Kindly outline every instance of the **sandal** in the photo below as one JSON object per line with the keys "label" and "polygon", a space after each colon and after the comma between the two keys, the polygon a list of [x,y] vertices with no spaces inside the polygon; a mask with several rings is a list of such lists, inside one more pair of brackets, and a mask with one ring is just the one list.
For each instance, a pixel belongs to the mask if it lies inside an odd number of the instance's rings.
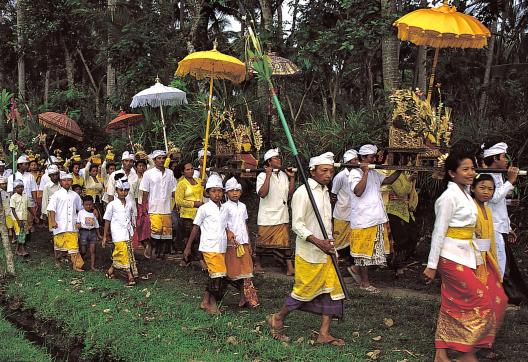
{"label": "sandal", "polygon": [[369,287],[360,287],[360,289],[370,293],[373,294],[380,294],[381,292],[381,290],[371,285],[367,286]]}
{"label": "sandal", "polygon": [[130,280],[128,280],[127,285],[128,286],[132,286],[136,285],[136,281],[132,279]]}
{"label": "sandal", "polygon": [[361,284],[361,278],[359,274],[360,273],[355,272],[352,266],[349,266],[348,265],[347,270],[357,284]]}
{"label": "sandal", "polygon": [[105,277],[108,279],[114,279],[115,277],[115,275],[113,274],[114,273],[110,274],[107,272],[105,272]]}
{"label": "sandal", "polygon": [[282,342],[286,342],[286,343],[290,341],[290,337],[289,337],[281,332],[283,328],[276,328],[274,324],[274,314],[273,314],[266,316],[266,320],[271,330],[271,334],[272,338]]}

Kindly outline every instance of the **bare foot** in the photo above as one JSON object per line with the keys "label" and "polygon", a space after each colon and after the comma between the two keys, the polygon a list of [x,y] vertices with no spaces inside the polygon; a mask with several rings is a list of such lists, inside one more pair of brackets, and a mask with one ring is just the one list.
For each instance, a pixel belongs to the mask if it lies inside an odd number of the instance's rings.
{"label": "bare foot", "polygon": [[268,315],[266,319],[270,328],[272,338],[282,342],[289,342],[290,338],[286,335],[282,333],[282,330],[284,326],[284,324],[282,320],[277,320],[276,315],[277,314],[270,314],[272,315]]}
{"label": "bare foot", "polygon": [[447,353],[448,352],[444,349],[437,349],[435,353],[435,357],[434,362],[451,362],[451,358],[450,360],[447,354]]}
{"label": "bare foot", "polygon": [[84,270],[79,268],[74,267],[73,270],[77,272],[84,272]]}
{"label": "bare foot", "polygon": [[323,335],[319,334],[316,340],[317,345],[318,344],[325,345],[325,344],[338,347],[341,347],[345,345],[345,341],[343,339],[332,337],[334,336],[328,335]]}

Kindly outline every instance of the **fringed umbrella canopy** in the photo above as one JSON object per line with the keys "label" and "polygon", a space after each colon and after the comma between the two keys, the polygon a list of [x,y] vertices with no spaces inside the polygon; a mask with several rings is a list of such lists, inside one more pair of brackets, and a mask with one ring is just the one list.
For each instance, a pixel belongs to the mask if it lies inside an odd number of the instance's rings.
{"label": "fringed umbrella canopy", "polygon": [[122,114],[109,122],[106,127],[106,131],[117,130],[127,128],[131,126],[137,125],[143,122],[144,118],[142,114]]}
{"label": "fringed umbrella canopy", "polygon": [[46,112],[38,115],[38,119],[40,124],[45,127],[53,130],[60,134],[74,139],[78,141],[82,141],[83,137],[83,133],[78,124],[74,120],[70,118],[65,114],[58,113],[54,112]]}
{"label": "fringed umbrella canopy", "polygon": [[[301,72],[297,65],[288,59],[277,55],[275,52],[269,52],[268,55],[272,71],[272,76],[280,77],[284,77],[296,75],[300,74]],[[249,65],[251,69],[252,73],[256,73],[256,71]]]}
{"label": "fringed umbrella canopy", "polygon": [[135,108],[147,106],[155,107],[164,106],[175,106],[185,104],[187,104],[186,93],[183,91],[176,88],[166,86],[160,83],[158,78],[156,78],[156,84],[140,92],[133,96],[133,99],[130,105],[131,108]]}

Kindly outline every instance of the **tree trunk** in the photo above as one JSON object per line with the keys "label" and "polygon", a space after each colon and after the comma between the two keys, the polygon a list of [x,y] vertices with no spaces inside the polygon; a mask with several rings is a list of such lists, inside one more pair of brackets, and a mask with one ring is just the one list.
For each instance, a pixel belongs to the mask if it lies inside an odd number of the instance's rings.
{"label": "tree trunk", "polygon": [[184,0],[180,0],[179,4],[179,15],[180,29],[182,30],[184,29],[185,17],[185,2]]}
{"label": "tree trunk", "polygon": [[96,113],[95,111],[96,120],[99,121],[101,116],[100,111],[100,110],[99,87],[97,85],[89,68],[85,58],[81,50],[77,48],[77,52],[84,66],[91,83],[95,99],[95,107]]}
{"label": "tree trunk", "polygon": [[425,93],[427,89],[427,77],[426,66],[427,56],[426,58],[427,52],[427,46],[419,46],[417,52],[416,62],[415,67],[415,80],[414,84],[416,88],[418,88]]}
{"label": "tree trunk", "polygon": [[[383,36],[382,41],[382,58],[383,78],[384,88],[387,93],[399,87],[400,80],[399,73],[399,41],[395,35],[391,32]],[[384,19],[388,19],[396,12],[396,2],[392,0],[381,0],[381,14]]]}
{"label": "tree trunk", "polygon": [[374,86],[372,69],[371,64],[372,59],[370,58],[369,58],[365,60],[366,73],[367,81],[367,102],[371,107],[374,103]]}
{"label": "tree trunk", "polygon": [[297,18],[297,14],[298,10],[299,0],[294,0],[291,8],[292,10],[292,17],[290,30],[290,34],[288,40],[293,39],[294,34],[296,29]]}
{"label": "tree trunk", "polygon": [[281,32],[282,34],[283,26],[283,21],[282,10],[283,0],[279,0],[277,4],[277,27],[280,33]]}
{"label": "tree trunk", "polygon": [[24,40],[23,29],[22,31],[24,20],[23,5],[23,1],[18,0],[16,5],[17,27],[17,51],[18,57],[17,61],[18,81],[18,95],[20,99],[25,99],[25,84],[26,80],[25,71],[24,48]]}
{"label": "tree trunk", "polygon": [[[112,63],[112,59],[110,55],[110,51],[108,49],[107,64],[107,75],[106,79],[107,83],[106,86],[106,90],[107,98],[111,98],[115,94],[116,88],[116,71]],[[117,0],[108,0],[107,4],[111,15],[111,21],[113,24],[113,14],[116,8],[117,4]],[[109,24],[108,39],[108,43],[107,45],[109,49],[112,45],[111,28],[112,24]],[[112,102],[108,100],[107,105],[107,112],[111,113],[113,108],[112,106]]]}
{"label": "tree trunk", "polygon": [[270,0],[259,0],[259,2],[261,10],[262,20],[262,24],[264,28],[266,31],[270,31],[273,23],[273,16],[271,2]]}
{"label": "tree trunk", "polygon": [[485,71],[482,86],[482,92],[480,97],[478,110],[479,114],[479,120],[481,121],[485,118],[486,112],[486,106],[488,95],[488,88],[490,83],[491,69],[493,62],[495,43],[496,38],[495,34],[497,30],[497,18],[492,23],[490,31],[492,35],[489,41]]}
{"label": "tree trunk", "polygon": [[68,48],[64,39],[62,37],[61,41],[64,53],[65,61],[65,66],[66,74],[68,82],[68,87],[69,89],[73,89],[75,85],[74,78],[74,63]]}
{"label": "tree trunk", "polygon": [[50,79],[50,73],[49,64],[45,74],[44,91],[44,105],[47,106],[49,98]]}

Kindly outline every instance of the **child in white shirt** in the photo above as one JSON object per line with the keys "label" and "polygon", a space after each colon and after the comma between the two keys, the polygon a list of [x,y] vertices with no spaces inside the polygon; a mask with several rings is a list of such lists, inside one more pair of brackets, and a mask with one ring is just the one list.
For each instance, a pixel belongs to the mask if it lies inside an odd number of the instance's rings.
{"label": "child in white shirt", "polygon": [[231,178],[226,183],[225,187],[228,199],[223,205],[226,215],[228,230],[232,232],[234,237],[228,240],[225,257],[228,279],[240,290],[241,298],[239,305],[241,307],[248,305],[254,308],[259,305],[256,289],[252,283],[253,271],[252,251],[249,242],[249,235],[246,222],[248,218],[247,209],[245,204],[239,201],[242,188],[235,178]]}
{"label": "child in white shirt", "polygon": [[8,231],[8,236],[12,243],[14,243],[13,236],[13,220],[11,216],[10,199],[10,195],[7,191],[7,177],[1,176],[0,174],[0,196],[6,222],[6,227]]}
{"label": "child in white shirt", "polygon": [[83,204],[83,209],[78,212],[76,225],[79,230],[79,241],[80,253],[84,260],[88,247],[90,252],[90,266],[92,271],[98,271],[95,267],[96,247],[97,242],[101,237],[99,230],[99,224],[97,216],[94,213],[94,205],[92,196],[85,196],[82,198]]}
{"label": "child in white shirt", "polygon": [[30,211],[28,196],[23,193],[24,189],[24,181],[16,179],[13,184],[14,188],[14,192],[10,199],[11,216],[12,215],[17,242],[16,255],[25,257],[30,256],[25,247],[26,238],[29,233],[28,214]]}
{"label": "child in white shirt", "polygon": [[127,272],[128,281],[127,285],[132,286],[136,284],[135,279],[138,275],[134,254],[131,244],[131,242],[135,229],[136,214],[135,203],[126,199],[130,188],[128,181],[124,180],[117,180],[115,186],[117,197],[108,204],[103,218],[105,221],[104,232],[102,244],[105,248],[109,237],[110,232],[113,245],[112,260],[112,264],[105,274],[110,279],[115,278],[114,273],[115,268]]}
{"label": "child in white shirt", "polygon": [[[221,203],[223,195],[223,186],[221,178],[216,175],[211,175],[206,184],[206,191],[210,200],[198,208],[197,213],[193,222],[194,225],[186,245],[184,252],[184,259],[188,258],[192,251],[192,244],[200,231],[200,240],[199,249],[207,266],[209,275],[209,282],[206,288],[200,308],[211,314],[219,314],[220,312],[216,302],[221,300],[225,292],[227,270],[225,263],[225,255],[227,244],[227,225],[225,216],[225,212]],[[229,234],[233,237],[232,233]]]}

